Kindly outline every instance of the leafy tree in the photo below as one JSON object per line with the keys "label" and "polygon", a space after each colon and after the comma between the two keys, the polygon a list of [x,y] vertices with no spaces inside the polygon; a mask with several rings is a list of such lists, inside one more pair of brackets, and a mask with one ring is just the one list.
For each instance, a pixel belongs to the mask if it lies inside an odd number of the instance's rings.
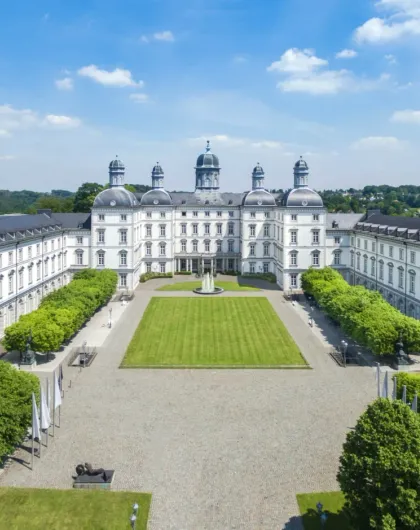
{"label": "leafy tree", "polygon": [[54,213],[61,212],[72,212],[74,205],[74,201],[72,197],[61,198],[61,197],[49,195],[45,195],[37,199],[33,207],[35,211],[39,209],[51,209]]}
{"label": "leafy tree", "polygon": [[104,188],[104,187],[97,183],[90,183],[86,182],[81,185],[76,192],[74,199],[74,212],[90,212],[95,198]]}
{"label": "leafy tree", "polygon": [[16,351],[21,352],[25,351],[26,345],[29,337],[30,331],[29,324],[23,323],[19,319],[19,321],[12,324],[5,329],[5,333],[2,342],[3,347],[8,351]]}
{"label": "leafy tree", "polygon": [[9,363],[0,361],[0,458],[5,455],[10,454],[21,441],[31,423],[32,405],[32,393],[33,391],[38,399],[39,393],[39,381],[36,376],[27,372],[17,370]]}
{"label": "leafy tree", "polygon": [[408,406],[399,401],[391,401],[387,399],[377,399],[359,419],[354,430],[348,433],[343,448],[337,479],[346,498],[345,510],[353,527],[358,530],[382,529],[395,530],[419,530],[420,523],[420,416],[412,412]]}

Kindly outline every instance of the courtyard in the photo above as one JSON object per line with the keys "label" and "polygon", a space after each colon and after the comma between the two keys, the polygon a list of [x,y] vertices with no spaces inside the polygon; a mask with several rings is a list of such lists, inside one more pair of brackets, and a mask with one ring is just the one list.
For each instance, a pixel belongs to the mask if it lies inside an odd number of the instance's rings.
{"label": "courtyard", "polygon": [[123,367],[157,367],[161,366],[198,367],[215,367],[219,366],[248,367],[305,366],[306,363],[291,336],[275,312],[269,301],[264,297],[196,297],[171,298],[157,297],[152,298],[139,324],[129,345],[122,364]]}
{"label": "courtyard", "polygon": [[[191,298],[191,294],[184,292],[160,292],[153,290],[162,283],[150,281],[140,287],[120,318],[106,337],[92,366],[82,371],[65,366],[64,379],[65,396],[62,408],[62,420],[41,460],[36,459],[34,471],[15,463],[0,479],[0,486],[10,486],[70,489],[75,466],[81,461],[116,470],[114,490],[152,493],[148,530],[281,530],[288,521],[291,529],[302,530],[296,493],[337,490],[336,476],[338,461],[345,435],[375,395],[374,377],[370,368],[339,368],[328,355],[330,345],[317,327],[310,328],[300,309],[286,302],[279,291],[223,293],[219,300],[233,297],[249,299],[264,297],[283,324],[312,369],[283,370],[279,369],[210,369],[120,370],[119,366],[152,297],[181,300]],[[106,308],[93,318],[86,330],[92,338],[103,332],[109,314]],[[266,340],[253,322],[253,331],[258,340]],[[166,326],[165,318],[160,317],[161,330]]]}

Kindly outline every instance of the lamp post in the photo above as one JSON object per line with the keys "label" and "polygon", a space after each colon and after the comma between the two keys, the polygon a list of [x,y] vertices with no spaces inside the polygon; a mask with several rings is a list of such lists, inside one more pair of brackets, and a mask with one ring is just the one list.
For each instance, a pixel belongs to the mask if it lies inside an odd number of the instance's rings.
{"label": "lamp post", "polygon": [[346,366],[346,356],[348,345],[348,343],[344,340],[342,340],[341,343],[341,349],[343,358],[344,366],[345,368]]}
{"label": "lamp post", "polygon": [[132,529],[135,530],[139,506],[138,503],[134,503],[132,508],[133,510],[133,512],[131,516],[130,517],[130,524]]}
{"label": "lamp post", "polygon": [[323,506],[321,502],[318,502],[316,506],[318,515],[319,515],[322,527],[324,527],[328,518],[327,512],[323,511]]}

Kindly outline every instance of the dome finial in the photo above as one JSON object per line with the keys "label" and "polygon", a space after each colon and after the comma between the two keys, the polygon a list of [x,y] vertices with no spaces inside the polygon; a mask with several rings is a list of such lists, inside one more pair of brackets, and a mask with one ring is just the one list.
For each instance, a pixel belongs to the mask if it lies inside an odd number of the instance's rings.
{"label": "dome finial", "polygon": [[211,148],[210,144],[210,140],[207,140],[206,151],[206,152],[210,152]]}

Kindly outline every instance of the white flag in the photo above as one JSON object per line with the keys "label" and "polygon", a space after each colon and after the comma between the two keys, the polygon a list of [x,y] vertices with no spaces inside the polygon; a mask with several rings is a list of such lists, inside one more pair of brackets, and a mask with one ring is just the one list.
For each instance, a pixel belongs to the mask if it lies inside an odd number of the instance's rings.
{"label": "white flag", "polygon": [[36,403],[35,395],[36,394],[32,393],[32,438],[40,440],[40,429],[39,422],[38,411]]}
{"label": "white flag", "polygon": [[402,399],[403,403],[406,404],[407,402],[407,389],[405,385],[403,386]]}
{"label": "white flag", "polygon": [[411,409],[415,412],[417,412],[418,404],[418,399],[417,394],[415,394],[413,400],[411,407]]}
{"label": "white flag", "polygon": [[395,400],[397,399],[397,380],[395,376],[393,378],[393,384],[392,399]]}
{"label": "white flag", "polygon": [[49,409],[46,402],[46,397],[41,384],[41,401],[40,405],[41,409],[41,429],[48,429],[51,423],[50,415],[49,413]]}
{"label": "white flag", "polygon": [[62,401],[61,397],[61,393],[57,376],[55,372],[54,373],[54,401],[53,405],[54,409],[56,409],[60,406],[61,406]]}
{"label": "white flag", "polygon": [[382,397],[384,398],[388,398],[388,371],[386,371],[383,383],[382,393]]}

